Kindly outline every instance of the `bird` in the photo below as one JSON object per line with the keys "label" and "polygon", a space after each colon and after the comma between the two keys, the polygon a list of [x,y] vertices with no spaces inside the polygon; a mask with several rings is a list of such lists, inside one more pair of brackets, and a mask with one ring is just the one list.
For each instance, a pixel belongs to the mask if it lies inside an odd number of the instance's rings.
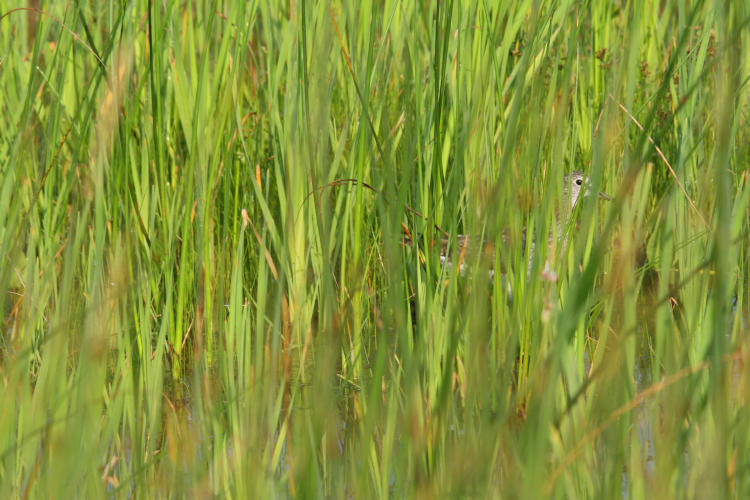
{"label": "bird", "polygon": [[[454,255],[450,237],[446,236],[441,239],[440,252],[440,260],[441,266],[448,270],[452,268],[454,261],[458,262],[460,275],[465,275],[469,268],[471,262],[474,262],[479,251],[488,264],[489,280],[492,284],[495,275],[494,260],[495,253],[494,242],[458,233],[455,238],[456,242]],[[561,208],[556,211],[556,225],[550,229],[547,245],[552,248],[558,241],[563,247],[567,245],[568,235],[568,227],[578,202],[592,193],[590,180],[582,171],[574,171],[563,176],[562,180],[563,202]],[[530,277],[535,249],[535,244],[532,240],[528,254],[528,266],[527,275]],[[522,252],[526,254],[526,227],[522,227],[520,240]],[[507,231],[502,231],[501,236],[503,243],[507,245],[511,244],[510,236]],[[406,230],[405,246],[414,246],[414,240]],[[597,194],[601,199],[612,200],[607,194],[601,192]],[[549,260],[545,264],[545,270],[549,270]]]}

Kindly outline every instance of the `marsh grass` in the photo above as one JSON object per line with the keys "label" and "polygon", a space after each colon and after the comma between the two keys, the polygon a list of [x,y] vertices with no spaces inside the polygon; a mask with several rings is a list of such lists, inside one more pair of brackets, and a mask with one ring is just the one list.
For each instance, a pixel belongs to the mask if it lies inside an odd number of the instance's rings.
{"label": "marsh grass", "polygon": [[[0,0],[0,312],[0,383],[0,497],[402,497],[643,498],[712,496],[746,498],[750,492],[750,420],[747,407],[748,262],[750,129],[748,125],[749,8],[742,2],[617,1],[427,2],[43,2],[38,9]],[[562,195],[559,179],[570,170],[586,170],[595,188],[615,195],[611,205],[586,197],[567,246],[539,246],[530,268],[521,244],[503,245],[503,230],[518,242],[526,225],[528,242],[546,240]],[[476,259],[468,276],[440,266],[436,250],[403,248],[402,224],[425,241],[464,232],[496,243],[495,267],[507,266],[506,280],[487,281],[488,260]]]}

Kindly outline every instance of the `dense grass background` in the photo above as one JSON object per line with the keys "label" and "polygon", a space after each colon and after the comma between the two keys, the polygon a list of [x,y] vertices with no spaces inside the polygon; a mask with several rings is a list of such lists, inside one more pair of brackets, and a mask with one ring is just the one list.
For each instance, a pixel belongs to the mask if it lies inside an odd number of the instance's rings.
{"label": "dense grass background", "polygon": [[[185,1],[0,2],[0,384],[0,497],[423,497],[588,498],[749,497],[750,443],[748,304],[750,6],[744,1],[377,1]],[[533,227],[528,240],[544,241],[554,220],[564,172],[586,170],[595,186],[616,196],[610,205],[586,198],[571,245],[539,251],[528,274],[520,227]],[[477,235],[499,243],[493,258],[472,260],[472,278],[440,267],[435,250],[402,249],[401,223],[428,241],[444,231]],[[507,283],[485,279],[488,260],[507,263]],[[351,183],[322,187],[349,178],[368,182],[377,194]],[[503,245],[502,230],[517,244]]]}

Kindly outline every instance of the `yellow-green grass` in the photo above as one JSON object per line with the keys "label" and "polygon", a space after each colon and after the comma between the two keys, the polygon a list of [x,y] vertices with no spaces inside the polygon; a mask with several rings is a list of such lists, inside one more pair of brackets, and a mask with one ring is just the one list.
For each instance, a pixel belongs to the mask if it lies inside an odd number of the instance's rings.
{"label": "yellow-green grass", "polygon": [[[748,305],[750,5],[740,1],[326,1],[0,2],[0,478],[0,498],[67,498],[469,497],[478,498],[594,498],[749,497],[750,417],[747,405]],[[613,194],[614,204],[586,197],[568,246],[537,252],[529,270],[521,244],[503,245],[502,233],[546,242],[561,195],[558,179],[571,170],[587,171],[595,190]],[[426,246],[421,254],[402,246],[402,223],[426,242],[446,231],[496,241],[495,263],[506,262],[507,277],[487,282],[488,260],[473,260],[471,274],[440,268],[437,250]]]}

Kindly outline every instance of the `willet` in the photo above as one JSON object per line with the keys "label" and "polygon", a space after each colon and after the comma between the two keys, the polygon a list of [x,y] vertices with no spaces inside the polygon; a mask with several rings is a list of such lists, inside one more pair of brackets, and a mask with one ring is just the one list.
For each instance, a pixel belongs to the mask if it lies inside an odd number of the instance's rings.
{"label": "willet", "polygon": [[[563,204],[556,212],[556,224],[551,228],[547,243],[551,254],[556,242],[563,248],[567,245],[569,227],[577,227],[571,224],[571,218],[579,201],[592,193],[590,182],[583,172],[574,171],[563,177]],[[476,257],[485,258],[489,269],[489,279],[493,282],[495,271],[494,267],[495,253],[494,242],[485,240],[480,241],[476,238],[467,235],[457,234],[454,252],[450,236],[441,240],[440,259],[441,265],[448,269],[453,266],[454,261],[458,261],[460,274],[464,275],[471,263],[476,261]],[[523,254],[528,254],[528,271],[530,275],[536,244],[532,241],[528,252],[526,252],[526,227],[523,227],[520,240]],[[505,245],[512,244],[508,232],[504,231],[501,235],[502,240]],[[413,242],[407,234],[406,245],[412,246]],[[609,196],[603,193],[599,193],[600,198],[610,200]],[[482,257],[478,256],[478,252],[482,252]],[[503,265],[503,273],[506,266]]]}

